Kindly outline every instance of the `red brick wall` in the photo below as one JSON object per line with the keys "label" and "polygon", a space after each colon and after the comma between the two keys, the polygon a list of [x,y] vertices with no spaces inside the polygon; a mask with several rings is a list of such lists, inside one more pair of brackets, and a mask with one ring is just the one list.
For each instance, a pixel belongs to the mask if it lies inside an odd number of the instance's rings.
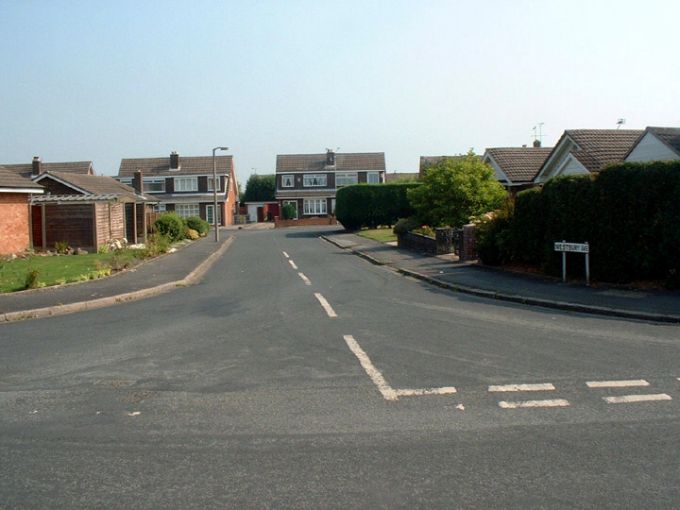
{"label": "red brick wall", "polygon": [[275,219],[275,228],[290,227],[308,226],[329,225],[336,225],[337,223],[335,217],[330,216],[324,217],[303,218],[296,220],[284,220],[277,217]]}
{"label": "red brick wall", "polygon": [[28,194],[6,193],[0,193],[0,254],[7,254],[20,252],[26,250],[30,247],[29,228],[29,215]]}

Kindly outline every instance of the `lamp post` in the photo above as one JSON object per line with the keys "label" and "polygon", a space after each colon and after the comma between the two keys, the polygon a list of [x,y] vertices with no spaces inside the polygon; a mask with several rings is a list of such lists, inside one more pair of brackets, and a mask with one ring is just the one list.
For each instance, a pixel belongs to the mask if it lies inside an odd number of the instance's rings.
{"label": "lamp post", "polygon": [[217,208],[217,183],[216,162],[216,158],[215,154],[217,150],[225,151],[229,149],[228,147],[220,147],[212,148],[213,170],[213,206],[214,204],[213,215],[214,231],[215,242],[219,242],[219,232]]}

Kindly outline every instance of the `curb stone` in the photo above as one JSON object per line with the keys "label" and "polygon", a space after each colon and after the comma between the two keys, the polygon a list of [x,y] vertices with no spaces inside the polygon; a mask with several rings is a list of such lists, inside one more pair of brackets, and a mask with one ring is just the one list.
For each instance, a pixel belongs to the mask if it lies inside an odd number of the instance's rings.
{"label": "curb stone", "polygon": [[191,285],[199,282],[203,276],[217,260],[230,246],[234,240],[234,236],[230,236],[222,242],[220,247],[211,254],[184,278],[144,289],[96,299],[29,310],[25,310],[0,314],[0,323],[56,316],[107,307],[122,303],[148,298],[169,292],[179,287]]}
{"label": "curb stone", "polygon": [[[680,316],[632,311],[570,302],[549,300],[525,296],[508,294],[457,284],[442,281],[412,270],[395,267],[396,272],[434,285],[449,290],[485,298],[498,300],[533,306],[606,316],[665,323],[680,323]],[[391,265],[388,263],[382,262],[367,254],[348,246],[344,246],[325,236],[320,237],[326,241],[342,249],[347,250],[377,265]]]}

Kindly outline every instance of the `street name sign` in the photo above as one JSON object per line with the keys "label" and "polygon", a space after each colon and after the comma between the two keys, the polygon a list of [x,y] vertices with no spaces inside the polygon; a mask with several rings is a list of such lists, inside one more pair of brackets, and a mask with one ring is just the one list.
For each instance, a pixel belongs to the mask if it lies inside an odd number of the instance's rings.
{"label": "street name sign", "polygon": [[589,253],[589,243],[576,243],[558,242],[554,242],[554,250],[558,252],[568,252],[585,253]]}

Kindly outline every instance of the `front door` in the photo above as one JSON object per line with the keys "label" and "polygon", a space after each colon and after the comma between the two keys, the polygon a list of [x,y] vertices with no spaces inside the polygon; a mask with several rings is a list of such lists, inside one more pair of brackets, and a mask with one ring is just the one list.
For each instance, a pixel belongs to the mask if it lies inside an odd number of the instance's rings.
{"label": "front door", "polygon": [[[214,205],[206,205],[206,220],[212,227],[214,224]],[[218,204],[217,213],[217,217],[218,223],[220,226],[222,222],[221,213],[221,208]]]}

